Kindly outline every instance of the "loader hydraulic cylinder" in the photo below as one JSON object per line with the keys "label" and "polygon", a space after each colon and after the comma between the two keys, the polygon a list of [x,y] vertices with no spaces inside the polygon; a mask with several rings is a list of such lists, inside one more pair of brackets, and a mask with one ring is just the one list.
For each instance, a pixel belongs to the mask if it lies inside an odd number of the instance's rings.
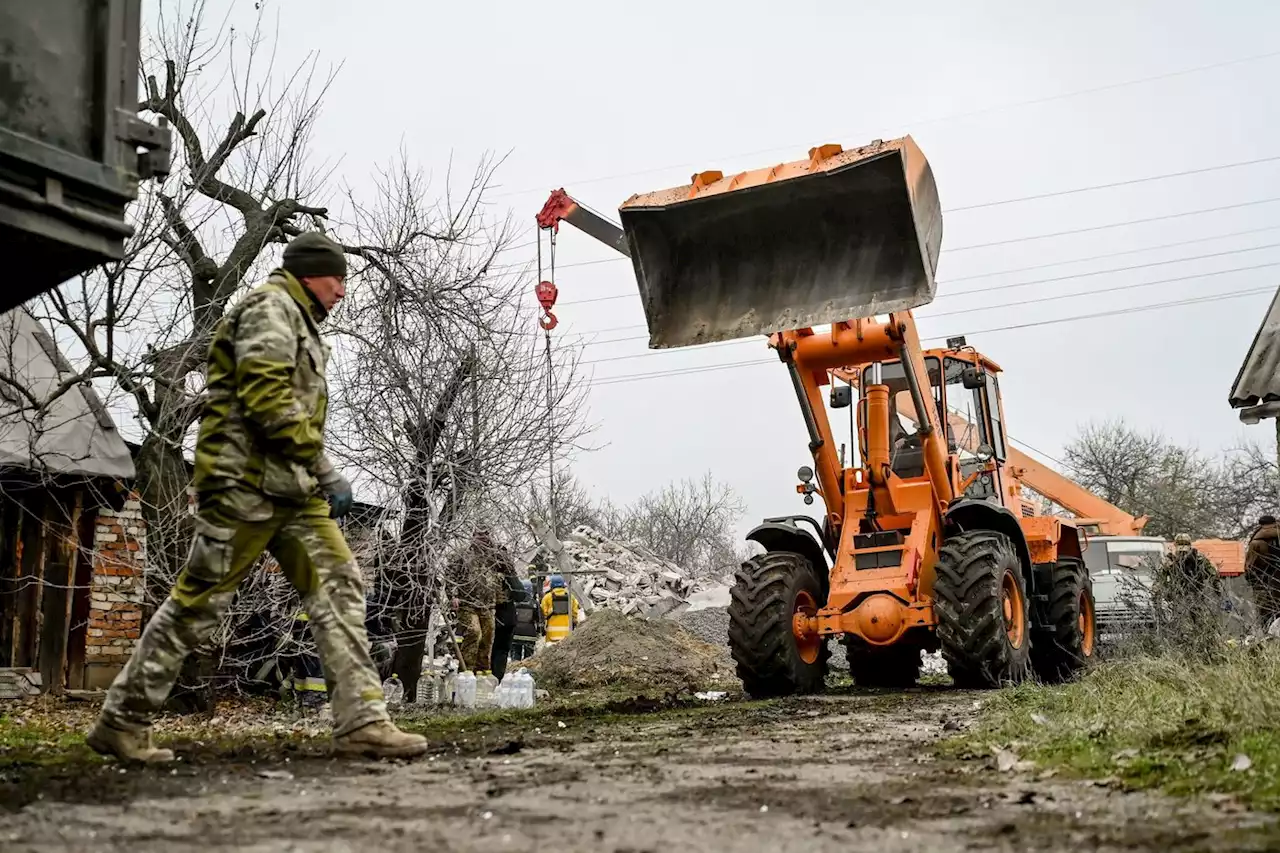
{"label": "loader hydraulic cylinder", "polygon": [[798,368],[793,361],[788,361],[787,365],[802,413],[810,440],[809,447],[811,453],[816,452],[825,444],[818,426],[813,407],[810,402],[808,394]]}
{"label": "loader hydraulic cylinder", "polygon": [[887,482],[891,462],[889,442],[889,388],[884,385],[872,385],[866,389],[867,413],[866,429],[867,433],[867,468],[870,481],[876,485],[882,485]]}

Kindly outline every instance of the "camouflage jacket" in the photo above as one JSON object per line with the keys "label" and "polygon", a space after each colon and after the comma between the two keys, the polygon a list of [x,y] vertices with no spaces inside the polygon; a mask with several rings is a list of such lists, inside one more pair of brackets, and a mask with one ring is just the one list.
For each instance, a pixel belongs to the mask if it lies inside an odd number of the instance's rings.
{"label": "camouflage jacket", "polygon": [[509,600],[509,593],[505,576],[509,574],[514,575],[514,567],[509,556],[496,546],[483,546],[472,543],[452,562],[448,575],[448,586],[453,597],[458,599],[460,608],[465,610],[488,611]]}
{"label": "camouflage jacket", "polygon": [[323,450],[323,432],[328,404],[325,376],[328,348],[320,338],[318,322],[323,313],[295,276],[278,269],[224,316],[215,330],[208,357],[206,397],[195,453],[194,487],[200,495],[235,485],[247,485],[277,500],[299,502],[317,492],[317,476],[333,468]]}

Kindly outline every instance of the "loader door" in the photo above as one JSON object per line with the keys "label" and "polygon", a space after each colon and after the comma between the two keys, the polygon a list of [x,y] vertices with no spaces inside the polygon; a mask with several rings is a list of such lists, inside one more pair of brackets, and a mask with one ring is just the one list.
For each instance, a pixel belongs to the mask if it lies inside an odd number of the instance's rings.
{"label": "loader door", "polygon": [[[947,424],[949,446],[958,456],[961,479],[966,479],[975,472],[990,468],[989,460],[979,455],[978,449],[984,446],[991,447],[997,460],[1003,462],[1007,455],[1004,442],[1003,427],[998,405],[998,394],[993,397],[990,391],[994,377],[988,374],[985,386],[979,389],[966,389],[963,384],[963,372],[973,366],[970,362],[948,356],[945,360],[944,418]],[[1003,492],[1002,466],[996,465],[993,470],[980,474],[965,491],[965,497],[983,500],[998,499]]]}

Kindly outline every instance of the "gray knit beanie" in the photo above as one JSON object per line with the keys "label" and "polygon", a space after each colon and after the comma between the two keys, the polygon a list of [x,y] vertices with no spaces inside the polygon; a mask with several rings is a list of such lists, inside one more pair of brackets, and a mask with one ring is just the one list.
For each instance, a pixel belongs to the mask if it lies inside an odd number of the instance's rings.
{"label": "gray knit beanie", "polygon": [[297,278],[330,276],[345,277],[347,273],[347,261],[344,253],[339,245],[319,232],[304,232],[292,240],[287,246],[283,254],[282,267]]}

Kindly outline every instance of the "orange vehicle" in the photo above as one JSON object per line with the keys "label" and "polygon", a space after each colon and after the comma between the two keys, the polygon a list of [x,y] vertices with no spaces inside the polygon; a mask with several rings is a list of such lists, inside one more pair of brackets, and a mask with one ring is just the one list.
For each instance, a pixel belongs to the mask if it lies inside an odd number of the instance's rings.
{"label": "orange vehicle", "polygon": [[[1049,681],[1068,678],[1091,660],[1094,652],[1094,602],[1080,535],[1070,521],[1053,516],[1025,517],[1016,479],[1012,475],[996,365],[957,338],[941,349],[923,350],[911,310],[934,299],[934,273],[942,236],[941,212],[932,171],[913,139],[906,137],[846,151],[836,144],[813,148],[808,159],[735,175],[701,172],[688,185],[630,198],[618,210],[650,329],[650,347],[678,347],[763,334],[791,377],[814,463],[800,471],[797,489],[809,503],[820,497],[826,509],[820,523],[806,516],[768,519],[748,535],[766,550],[737,572],[730,609],[730,647],[746,691],[756,697],[816,692],[824,686],[831,637],[843,639],[855,681],[870,685],[908,685],[918,679],[922,650],[940,649],[954,681],[961,686],[992,687],[1021,681],[1034,673]],[[560,190],[538,217],[542,228],[590,215]],[[842,460],[827,408],[851,408],[853,460]],[[948,406],[970,409],[977,432],[974,453],[947,426]],[[912,434],[896,411],[900,398],[925,414]]]}

